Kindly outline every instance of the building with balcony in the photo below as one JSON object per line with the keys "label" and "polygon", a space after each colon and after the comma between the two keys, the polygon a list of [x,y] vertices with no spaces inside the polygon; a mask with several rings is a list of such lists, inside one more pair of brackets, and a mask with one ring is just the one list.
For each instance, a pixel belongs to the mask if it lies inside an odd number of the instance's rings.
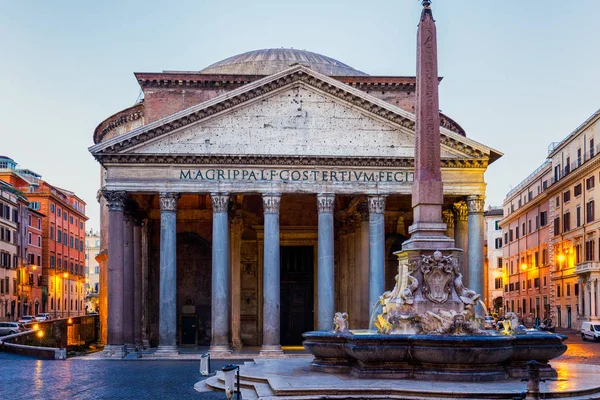
{"label": "building with balcony", "polygon": [[504,306],[503,299],[504,292],[502,248],[502,231],[499,223],[503,215],[503,210],[501,207],[489,208],[484,213],[485,228],[486,236],[484,242],[485,261],[484,266],[484,302],[488,308],[488,312],[502,315]]}
{"label": "building with balcony", "polygon": [[[85,220],[85,202],[72,192],[52,185],[42,180],[40,175],[30,170],[17,168],[17,163],[8,157],[0,157],[0,180],[6,182],[24,194],[26,207],[36,212],[32,214],[32,222],[25,234],[24,242],[29,243],[29,232],[32,238],[31,254],[33,265],[29,262],[29,254],[25,249],[22,258],[27,267],[19,273],[19,287],[24,296],[28,286],[34,287],[40,281],[35,278],[39,267],[42,272],[41,312],[50,312],[56,317],[65,317],[83,314],[85,295]],[[38,260],[39,229],[37,223],[37,217],[41,217],[41,256]],[[35,311],[35,301],[32,294],[30,307]],[[23,215],[24,226],[28,226],[28,215]],[[32,273],[34,274],[34,284],[29,286],[29,280]]]}
{"label": "building with balcony", "polygon": [[17,271],[21,263],[20,255],[19,234],[19,209],[20,211],[19,193],[10,185],[0,181],[0,320],[16,320],[18,316],[18,294]]}
{"label": "building with balcony", "polygon": [[596,210],[595,200],[600,194],[596,188],[595,181],[600,179],[600,161],[598,141],[600,126],[600,109],[561,141],[550,145],[548,159],[525,180],[508,193],[503,205],[505,216],[501,222],[505,243],[503,249],[505,275],[508,279],[505,285],[505,305],[508,310],[520,313],[524,316],[550,317],[558,327],[578,328],[583,320],[597,319],[598,283],[599,273],[596,268],[599,258],[600,240],[600,219]]}
{"label": "building with balcony", "polygon": [[21,305],[21,315],[36,315],[42,311],[43,299],[48,294],[44,290],[42,268],[42,253],[43,236],[42,223],[44,215],[38,211],[34,209],[35,205],[29,202],[28,213],[27,217],[22,220],[25,227],[26,237],[24,242],[26,246],[26,258],[19,270],[19,290],[22,296]]}

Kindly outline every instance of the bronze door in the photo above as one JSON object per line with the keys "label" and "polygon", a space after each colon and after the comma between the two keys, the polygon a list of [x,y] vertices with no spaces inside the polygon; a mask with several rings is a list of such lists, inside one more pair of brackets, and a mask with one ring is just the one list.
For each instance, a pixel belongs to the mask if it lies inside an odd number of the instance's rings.
{"label": "bronze door", "polygon": [[280,326],[281,330],[281,345],[302,345],[302,333],[313,330],[313,312],[314,252],[314,248],[310,246],[283,246],[280,250],[281,286],[280,290],[281,312]]}

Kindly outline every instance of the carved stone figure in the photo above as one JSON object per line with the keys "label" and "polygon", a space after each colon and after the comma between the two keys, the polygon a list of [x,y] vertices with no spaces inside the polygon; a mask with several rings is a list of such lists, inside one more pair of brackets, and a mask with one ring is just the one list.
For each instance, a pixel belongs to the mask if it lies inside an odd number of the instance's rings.
{"label": "carved stone figure", "polygon": [[420,269],[423,275],[423,279],[422,292],[424,297],[435,303],[440,304],[447,301],[451,292],[451,285],[456,265],[454,258],[450,256],[442,256],[441,252],[437,251],[431,256],[423,256],[421,262]]}
{"label": "carved stone figure", "polygon": [[333,323],[335,332],[344,332],[348,331],[348,322],[347,320],[348,314],[344,312],[336,312],[334,316]]}

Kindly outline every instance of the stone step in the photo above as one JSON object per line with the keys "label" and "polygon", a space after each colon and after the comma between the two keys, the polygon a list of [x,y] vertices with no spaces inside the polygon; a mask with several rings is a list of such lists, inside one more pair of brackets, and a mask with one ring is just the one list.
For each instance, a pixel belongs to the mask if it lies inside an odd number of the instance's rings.
{"label": "stone step", "polygon": [[[242,397],[244,399],[254,399],[263,398],[256,391],[254,386],[250,383],[244,383],[240,382]],[[221,392],[225,392],[225,388],[223,380],[218,378],[217,376],[213,376],[204,380],[206,387],[213,391]],[[268,395],[273,395],[272,391],[268,390]],[[260,392],[265,393],[264,387]]]}

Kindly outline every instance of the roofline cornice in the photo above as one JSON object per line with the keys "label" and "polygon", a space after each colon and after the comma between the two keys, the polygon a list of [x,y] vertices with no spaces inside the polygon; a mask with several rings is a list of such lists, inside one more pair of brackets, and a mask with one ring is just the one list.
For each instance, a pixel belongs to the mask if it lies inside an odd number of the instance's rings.
{"label": "roofline cornice", "polygon": [[[208,86],[217,84],[221,85],[234,84],[247,84],[267,77],[270,75],[236,74],[206,74],[197,72],[179,71],[169,71],[167,72],[136,72],[134,74],[141,88],[150,87],[161,87],[170,88],[175,87]],[[331,76],[331,78],[350,85],[360,87],[367,86],[385,86],[391,88],[397,87],[404,88],[416,87],[416,76],[368,76]],[[444,77],[439,77],[440,83]]]}
{"label": "roofline cornice", "polygon": [[[307,166],[311,167],[318,166],[361,167],[381,167],[414,168],[414,159],[406,157],[358,157],[348,156],[344,157],[318,156],[262,155],[201,155],[179,154],[141,154],[137,153],[127,154],[109,153],[97,155],[97,159],[105,166],[120,164],[165,164],[188,165],[224,165],[257,166],[266,165],[289,166]],[[441,167],[445,169],[462,168],[476,168],[485,169],[488,164],[488,159],[442,159]]]}
{"label": "roofline cornice", "polygon": [[600,163],[600,152],[595,157],[595,159],[591,159],[590,161],[583,164],[571,172],[565,177],[562,178],[556,182],[552,185],[548,187],[547,191],[552,195],[556,194],[563,191],[565,187],[570,185],[576,181],[582,179],[585,175],[589,174],[590,170],[596,168]]}
{"label": "roofline cornice", "polygon": [[582,123],[572,132],[563,139],[556,148],[555,148],[549,153],[548,158],[552,157],[560,151],[564,149],[571,141],[575,137],[590,126],[594,122],[598,119],[600,119],[600,109],[595,112]]}
{"label": "roofline cornice", "polygon": [[534,208],[540,206],[543,202],[548,200],[551,195],[548,190],[546,190],[533,198],[533,199],[524,205],[517,209],[517,211],[511,213],[500,220],[499,224],[502,228],[507,224],[509,224],[515,220],[522,216]]}

